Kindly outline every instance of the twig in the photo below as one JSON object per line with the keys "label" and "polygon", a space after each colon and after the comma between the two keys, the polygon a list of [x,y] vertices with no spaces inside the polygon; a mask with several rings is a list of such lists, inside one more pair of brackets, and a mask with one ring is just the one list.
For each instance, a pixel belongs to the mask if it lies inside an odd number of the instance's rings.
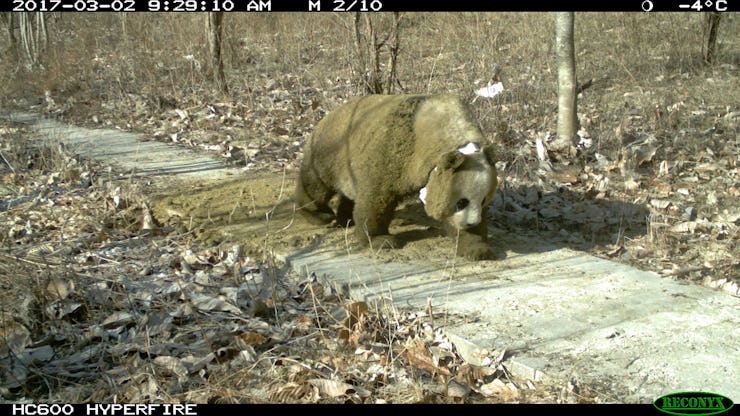
{"label": "twig", "polygon": [[664,271],[662,274],[664,276],[681,276],[693,272],[698,271],[702,271],[709,268],[703,266],[687,266],[682,268]]}
{"label": "twig", "polygon": [[0,254],[0,256],[4,257],[8,259],[11,259],[30,264],[37,266],[58,267],[63,265],[62,263],[40,262],[38,262],[20,257],[14,255]]}
{"label": "twig", "polygon": [[1,150],[0,152],[0,156],[8,167],[9,167],[13,174],[17,174],[15,170],[8,160],[7,160]]}
{"label": "twig", "polygon": [[[593,86],[594,83],[600,83],[606,81],[609,77],[608,75],[604,75],[596,79],[592,78],[588,80],[583,83],[577,83],[576,90],[576,96],[577,96],[587,89]],[[553,113],[557,111],[558,107],[557,105],[553,105],[549,110],[549,113]]]}
{"label": "twig", "polygon": [[586,89],[592,86],[594,79],[592,78],[582,84],[578,85],[577,84],[576,95],[577,95],[581,93]]}

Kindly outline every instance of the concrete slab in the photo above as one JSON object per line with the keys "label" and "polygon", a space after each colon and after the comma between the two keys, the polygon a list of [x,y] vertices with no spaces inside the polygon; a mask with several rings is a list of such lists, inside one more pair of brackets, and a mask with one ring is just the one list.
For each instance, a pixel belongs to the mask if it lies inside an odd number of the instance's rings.
{"label": "concrete slab", "polygon": [[[723,394],[737,402],[740,398],[740,299],[719,291],[662,278],[654,274],[527,238],[507,235],[504,247],[510,248],[505,260],[473,263],[442,259],[408,262],[382,263],[366,255],[329,251],[316,247],[284,255],[290,266],[301,273],[312,272],[340,284],[347,283],[356,299],[391,298],[397,305],[423,307],[430,301],[435,309],[442,309],[469,317],[468,321],[451,323],[446,330],[482,346],[509,350],[508,367],[529,378],[547,377],[584,383],[619,402],[651,402],[660,395],[680,391],[702,390]],[[94,130],[75,127],[27,113],[15,113],[0,117],[29,124],[41,132],[40,139],[58,140],[72,147],[82,156],[114,163],[135,176],[169,175],[184,180],[224,179],[241,173],[239,169],[226,167],[214,158],[177,146],[142,140],[138,135],[114,130]]]}
{"label": "concrete slab", "polygon": [[401,263],[380,263],[362,255],[318,250],[286,256],[291,266],[301,273],[311,272],[349,286],[352,297],[359,300],[390,298],[396,305],[423,308],[429,300],[435,310],[446,310],[471,317],[468,323],[453,323],[447,330],[482,347],[509,350],[509,369],[532,379],[548,377],[561,380],[576,380],[619,402],[651,402],[660,395],[682,391],[709,391],[723,394],[735,400],[740,400],[740,299],[704,287],[682,283],[564,248],[554,249],[528,250],[527,254],[508,253],[508,257],[501,261],[457,264],[436,260]]}
{"label": "concrete slab", "polygon": [[20,112],[0,115],[0,117],[10,121],[27,124],[40,133],[39,140],[58,140],[71,148],[80,156],[94,160],[101,160],[117,166],[135,177],[174,176],[187,180],[224,179],[240,173],[239,169],[229,167],[211,155],[199,154],[191,149],[157,141],[145,141],[143,136],[118,130],[108,129],[89,129],[70,125],[32,113]]}

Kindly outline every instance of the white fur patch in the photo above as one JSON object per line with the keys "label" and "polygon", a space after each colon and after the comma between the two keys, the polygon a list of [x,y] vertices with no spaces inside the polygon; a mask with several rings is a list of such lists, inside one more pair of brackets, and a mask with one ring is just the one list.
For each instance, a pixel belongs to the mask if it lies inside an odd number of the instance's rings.
{"label": "white fur patch", "polygon": [[424,204],[426,203],[427,191],[426,187],[424,187],[420,189],[419,194],[419,198],[422,202]]}
{"label": "white fur patch", "polygon": [[490,196],[489,193],[492,186],[492,180],[494,180],[488,171],[474,170],[476,171],[461,172],[457,174],[458,185],[456,191],[456,198],[467,198],[469,202],[465,208],[454,213],[450,219],[453,225],[462,230],[476,225],[485,220],[483,217],[484,209],[482,208]]}
{"label": "white fur patch", "polygon": [[463,154],[467,155],[480,151],[480,147],[476,144],[471,142],[466,145],[462,147],[458,148],[458,151]]}

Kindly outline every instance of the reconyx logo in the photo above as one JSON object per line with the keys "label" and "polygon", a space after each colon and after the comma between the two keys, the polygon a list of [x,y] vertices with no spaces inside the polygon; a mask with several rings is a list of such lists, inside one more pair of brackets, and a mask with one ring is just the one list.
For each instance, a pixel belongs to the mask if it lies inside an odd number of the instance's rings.
{"label": "reconyx logo", "polygon": [[718,394],[706,392],[681,392],[664,395],[658,398],[654,401],[654,406],[659,410],[665,413],[682,416],[687,415],[713,415],[725,412],[732,408],[734,404],[732,400],[727,397]]}

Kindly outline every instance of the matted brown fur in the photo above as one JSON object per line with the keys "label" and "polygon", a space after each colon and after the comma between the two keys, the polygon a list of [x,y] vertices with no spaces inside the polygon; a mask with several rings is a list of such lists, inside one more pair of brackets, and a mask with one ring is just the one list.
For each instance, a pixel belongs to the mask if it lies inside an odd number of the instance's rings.
{"label": "matted brown fur", "polygon": [[[493,255],[487,244],[486,207],[496,187],[496,176],[492,146],[485,145],[475,154],[464,155],[457,150],[469,143],[483,144],[485,140],[469,109],[455,95],[371,95],[353,100],[328,115],[319,123],[304,149],[304,158],[296,188],[296,201],[304,214],[318,223],[328,223],[334,220],[341,225],[356,224],[355,236],[361,244],[398,246],[399,242],[387,232],[396,207],[404,200],[418,195],[420,189],[427,186],[428,192],[425,210],[432,218],[444,222],[447,233],[459,237],[458,254],[475,259],[489,258]],[[483,207],[480,222],[462,227],[450,222],[456,202],[461,189],[475,193]],[[459,182],[472,173],[486,176],[489,189],[472,189]],[[339,197],[332,206],[332,199]]]}

